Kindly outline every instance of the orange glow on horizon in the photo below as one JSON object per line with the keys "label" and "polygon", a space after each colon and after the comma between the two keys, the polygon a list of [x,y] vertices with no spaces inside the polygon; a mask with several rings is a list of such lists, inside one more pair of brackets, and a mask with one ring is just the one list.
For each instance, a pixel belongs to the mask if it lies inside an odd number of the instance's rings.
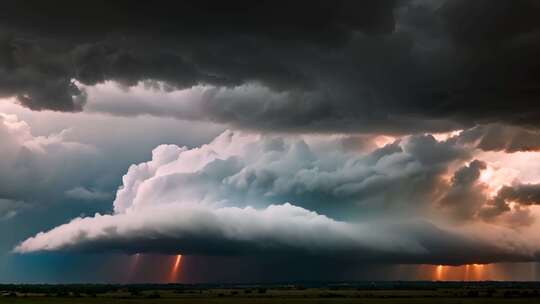
{"label": "orange glow on horizon", "polygon": [[443,265],[431,266],[426,274],[424,274],[431,278],[431,280],[440,281],[472,281],[493,280],[502,279],[499,277],[503,274],[498,273],[494,267],[490,264],[485,265],[483,264],[467,264],[469,265],[453,266]]}
{"label": "orange glow on horizon", "polygon": [[436,268],[435,278],[437,281],[442,280],[442,279],[444,272],[444,266],[442,265],[438,265]]}

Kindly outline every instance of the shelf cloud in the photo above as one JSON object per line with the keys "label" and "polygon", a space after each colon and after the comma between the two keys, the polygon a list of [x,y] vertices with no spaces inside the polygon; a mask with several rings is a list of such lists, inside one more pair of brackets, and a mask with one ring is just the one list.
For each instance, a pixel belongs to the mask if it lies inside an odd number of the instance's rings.
{"label": "shelf cloud", "polygon": [[[151,253],[214,255],[279,254],[306,254],[330,258],[348,254],[358,257],[359,261],[448,264],[483,263],[502,261],[535,261],[539,250],[523,236],[516,238],[519,233],[497,222],[479,220],[483,211],[491,203],[478,181],[481,170],[486,169],[486,163],[472,159],[471,148],[458,144],[454,137],[440,142],[431,136],[413,136],[397,140],[382,147],[363,151],[347,149],[346,137],[294,137],[266,136],[227,131],[208,144],[192,149],[166,144],[156,148],[150,161],[131,166],[125,176],[114,201],[114,213],[74,219],[68,223],[25,240],[15,248],[15,252],[51,251]],[[448,183],[444,178],[451,163],[463,164]],[[440,215],[450,211],[460,223],[452,225],[447,221],[440,221]]]}

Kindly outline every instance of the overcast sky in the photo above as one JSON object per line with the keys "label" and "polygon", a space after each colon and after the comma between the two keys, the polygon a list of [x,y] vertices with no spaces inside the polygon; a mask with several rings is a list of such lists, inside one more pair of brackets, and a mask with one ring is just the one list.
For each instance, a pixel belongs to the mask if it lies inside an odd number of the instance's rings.
{"label": "overcast sky", "polygon": [[[68,1],[6,0],[0,13],[0,281],[33,282],[184,282],[393,279],[495,279],[532,280],[540,278],[540,152],[540,59],[540,3],[534,0],[232,1],[154,1],[150,3],[121,0]],[[463,277],[466,265],[480,266],[475,277]],[[176,256],[182,255],[181,269],[174,269]],[[439,265],[448,273],[442,277]]]}

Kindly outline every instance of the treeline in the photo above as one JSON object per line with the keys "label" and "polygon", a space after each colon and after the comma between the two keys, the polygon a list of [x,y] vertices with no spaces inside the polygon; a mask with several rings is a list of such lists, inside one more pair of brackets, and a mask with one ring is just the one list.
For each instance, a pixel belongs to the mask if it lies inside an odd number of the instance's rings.
{"label": "treeline", "polygon": [[2,284],[0,287],[0,292],[4,294],[8,294],[12,295],[12,293],[19,294],[39,294],[61,296],[76,295],[74,296],[81,295],[93,296],[95,295],[118,291],[120,287],[119,285],[107,284]]}
{"label": "treeline", "polygon": [[[23,294],[68,295],[86,295],[91,296],[100,294],[124,292],[129,294],[136,295],[147,291],[164,290],[171,290],[177,293],[196,293],[204,290],[219,289],[228,289],[249,290],[255,293],[265,293],[261,290],[271,289],[282,290],[293,289],[300,290],[308,288],[323,288],[331,290],[425,290],[456,289],[491,291],[522,290],[524,296],[537,296],[536,290],[540,290],[540,282],[442,282],[420,281],[384,281],[382,282],[325,283],[293,283],[271,284],[156,284],[0,284],[0,295],[5,295],[10,293]],[[504,296],[513,297],[522,296],[520,292],[509,292]]]}

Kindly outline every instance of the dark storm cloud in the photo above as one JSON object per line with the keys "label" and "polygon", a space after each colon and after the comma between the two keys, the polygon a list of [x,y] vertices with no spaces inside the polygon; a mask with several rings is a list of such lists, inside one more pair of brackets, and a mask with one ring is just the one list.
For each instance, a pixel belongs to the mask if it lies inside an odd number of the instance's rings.
{"label": "dark storm cloud", "polygon": [[455,52],[463,59],[463,64],[460,68],[462,78],[455,84],[454,92],[449,95],[448,110],[455,111],[460,108],[470,110],[469,114],[462,113],[466,116],[473,118],[473,116],[489,121],[498,120],[526,125],[538,126],[535,121],[538,109],[530,104],[538,99],[539,89],[539,73],[540,62],[536,55],[540,49],[540,22],[537,17],[540,10],[539,2],[529,0],[507,1],[503,0],[489,1],[460,1],[447,1],[441,10],[446,28],[455,47]]}
{"label": "dark storm cloud", "polygon": [[540,2],[533,0],[519,0],[515,1],[497,0],[481,0],[477,1],[457,0],[445,2],[442,11],[453,39],[461,45],[468,47],[478,46],[487,47],[494,46],[507,43],[516,37],[523,36],[540,29],[540,22],[537,13],[540,8]]}
{"label": "dark storm cloud", "polygon": [[231,32],[248,34],[253,33],[263,36],[273,36],[321,42],[337,41],[351,31],[358,30],[375,33],[392,31],[394,27],[392,9],[396,1],[390,0],[373,2],[341,1],[253,1],[237,0],[220,3],[208,0],[189,1],[155,1],[151,3],[137,3],[127,0],[106,1],[102,0],[72,2],[65,0],[55,1],[55,5],[34,0],[21,1],[6,1],[4,5],[5,11],[0,15],[6,24],[33,31],[42,30],[46,33],[68,35],[75,39],[81,35],[100,37],[103,33],[118,32],[128,33],[133,32],[154,34],[158,32],[164,34],[212,34],[219,35],[225,32]]}
{"label": "dark storm cloud", "polygon": [[450,188],[440,202],[445,208],[449,208],[452,216],[458,219],[472,219],[481,206],[485,203],[486,197],[484,192],[486,187],[478,182],[482,170],[486,169],[486,165],[483,161],[475,160],[462,167],[455,172],[452,178]]}
{"label": "dark storm cloud", "polygon": [[72,81],[72,77],[69,72],[70,70],[69,63],[64,60],[65,53],[55,53],[43,49],[33,41],[18,38],[10,34],[5,34],[0,27],[0,97],[16,96],[22,104],[32,109],[38,110],[47,109],[65,111],[74,111],[81,110],[85,100],[85,94]]}
{"label": "dark storm cloud", "polygon": [[[174,117],[215,121],[250,129],[309,131],[354,131],[400,133],[427,131],[444,131],[489,122],[525,125],[536,129],[538,112],[533,102],[537,99],[540,62],[536,55],[540,49],[538,13],[540,9],[534,1],[496,1],[230,1],[218,3],[212,1],[154,2],[150,5],[128,1],[58,1],[54,5],[40,1],[6,1],[0,14],[0,27],[13,38],[2,40],[0,64],[0,92],[5,96],[18,96],[21,103],[34,109],[79,110],[84,105],[86,94],[76,84],[93,85],[110,79],[129,86],[148,79],[164,82],[169,90],[187,88],[199,84],[230,88],[253,82],[270,90],[270,95],[210,95],[198,104],[197,116],[177,112]],[[171,115],[142,108],[128,111],[132,114]]]}
{"label": "dark storm cloud", "polygon": [[515,202],[520,204],[527,205],[540,204],[540,184],[518,184],[513,186],[505,186],[500,189],[497,195],[497,197],[507,201]]}
{"label": "dark storm cloud", "polygon": [[[382,1],[374,3],[346,1],[258,1],[229,1],[225,4],[212,1],[154,2],[150,5],[131,1],[58,1],[53,4],[31,1],[6,1],[0,14],[0,27],[14,37],[2,41],[1,69],[6,73],[4,95],[17,95],[22,103],[33,109],[79,110],[81,101],[69,98],[83,94],[70,82],[73,78],[88,85],[110,79],[131,85],[140,80],[151,79],[166,81],[173,87],[182,88],[201,83],[220,85],[237,85],[250,81],[261,81],[275,87],[306,86],[309,80],[305,75],[281,61],[276,51],[281,52],[296,44],[330,46],[343,44],[353,32],[379,33],[392,31],[394,24],[392,8],[395,1]],[[7,79],[7,75],[21,72],[21,80],[11,84]],[[266,45],[279,44],[276,50],[265,50]],[[46,80],[53,83],[42,90]]]}
{"label": "dark storm cloud", "polygon": [[484,207],[480,214],[483,218],[490,219],[506,213],[512,210],[510,203],[516,203],[512,208],[523,216],[514,220],[528,224],[530,224],[533,220],[527,211],[523,207],[540,204],[540,184],[524,184],[518,183],[510,186],[508,185],[501,187],[494,198],[490,201],[488,205]]}

